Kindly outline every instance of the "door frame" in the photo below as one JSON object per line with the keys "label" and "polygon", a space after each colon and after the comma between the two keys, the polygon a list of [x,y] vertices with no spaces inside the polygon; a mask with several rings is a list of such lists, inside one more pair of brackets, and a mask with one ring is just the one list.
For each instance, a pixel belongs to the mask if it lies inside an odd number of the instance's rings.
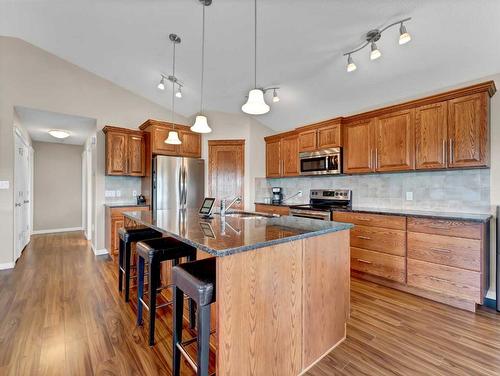
{"label": "door frame", "polygon": [[245,187],[246,182],[245,171],[245,157],[246,139],[228,139],[226,140],[208,140],[208,151],[207,155],[208,161],[208,177],[207,182],[209,195],[213,197],[212,176],[212,164],[210,158],[210,150],[211,146],[232,146],[230,145],[238,146],[242,146],[242,173],[241,196],[241,202],[240,204],[241,210],[245,210],[245,194],[246,196]]}

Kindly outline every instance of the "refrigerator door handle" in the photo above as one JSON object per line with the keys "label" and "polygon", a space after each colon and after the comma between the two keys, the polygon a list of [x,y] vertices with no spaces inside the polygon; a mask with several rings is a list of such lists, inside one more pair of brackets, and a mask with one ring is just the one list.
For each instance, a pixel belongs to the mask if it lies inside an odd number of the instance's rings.
{"label": "refrigerator door handle", "polygon": [[179,187],[178,185],[179,200],[178,204],[179,208],[182,208],[183,196],[183,183],[182,176],[183,166],[181,165],[179,169],[178,175]]}
{"label": "refrigerator door handle", "polygon": [[187,174],[186,171],[186,167],[184,164],[183,169],[183,187],[184,191],[183,198],[183,205],[185,209],[187,205],[187,183],[186,178]]}

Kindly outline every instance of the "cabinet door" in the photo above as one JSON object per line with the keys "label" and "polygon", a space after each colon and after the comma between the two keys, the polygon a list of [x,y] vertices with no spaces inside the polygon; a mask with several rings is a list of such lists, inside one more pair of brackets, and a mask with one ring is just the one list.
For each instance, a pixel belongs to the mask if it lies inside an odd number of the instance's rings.
{"label": "cabinet door", "polygon": [[128,153],[129,157],[128,168],[128,175],[133,176],[145,176],[145,141],[143,136],[137,135],[129,135],[128,142]]}
{"label": "cabinet door", "polygon": [[282,171],[282,176],[299,176],[299,161],[298,140],[298,136],[297,135],[293,136],[282,138],[281,143],[281,149]]}
{"label": "cabinet door", "polygon": [[343,167],[345,173],[365,173],[373,171],[373,165],[372,161],[373,155],[373,136],[374,118],[360,121],[344,125],[344,140]]}
{"label": "cabinet door", "polygon": [[415,160],[417,169],[427,169],[446,168],[446,159],[447,149],[446,145],[447,135],[447,102],[440,102],[434,104],[423,106],[416,108],[415,119]]}
{"label": "cabinet door", "polygon": [[108,132],[106,135],[106,175],[127,175],[128,150],[128,133],[112,132]]}
{"label": "cabinet door", "polygon": [[178,145],[165,144],[167,143],[163,142],[167,139],[169,130],[168,128],[159,127],[155,127],[152,132],[153,132],[153,146],[152,144],[153,153],[157,154],[174,155],[178,155],[179,151]]}
{"label": "cabinet door", "polygon": [[281,152],[280,154],[281,145],[280,140],[275,140],[266,142],[266,177],[281,177]]}
{"label": "cabinet door", "polygon": [[124,220],[123,215],[122,217],[118,217],[112,218],[111,231],[112,231],[111,238],[111,248],[113,248],[109,251],[114,255],[117,255],[119,250],[119,237],[118,232],[119,228],[123,227],[124,225]]}
{"label": "cabinet door", "polygon": [[376,120],[375,135],[375,171],[401,171],[414,169],[414,119],[415,111],[412,109],[408,110],[400,111],[381,116]]}
{"label": "cabinet door", "polygon": [[304,131],[306,132],[301,132],[299,135],[299,152],[308,151],[313,151],[317,149],[317,131],[315,128],[314,130]]}
{"label": "cabinet door", "polygon": [[472,167],[487,166],[489,163],[488,140],[489,136],[488,127],[488,121],[489,101],[487,93],[481,93],[450,100],[448,103],[448,129],[449,167]]}
{"label": "cabinet door", "polygon": [[180,155],[188,157],[197,157],[197,158],[201,157],[201,136],[197,133],[186,131],[180,131],[179,135],[182,143],[179,147]]}
{"label": "cabinet door", "polygon": [[341,147],[341,124],[334,124],[336,125],[331,125],[319,128],[317,131],[318,144],[318,148],[322,148]]}

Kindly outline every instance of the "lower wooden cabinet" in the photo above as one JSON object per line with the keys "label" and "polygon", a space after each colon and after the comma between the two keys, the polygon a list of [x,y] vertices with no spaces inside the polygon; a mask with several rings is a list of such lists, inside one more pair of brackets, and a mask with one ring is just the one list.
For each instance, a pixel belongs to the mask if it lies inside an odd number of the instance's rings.
{"label": "lower wooden cabinet", "polygon": [[489,223],[483,223],[470,221],[382,215],[365,213],[336,212],[333,216],[334,221],[354,223],[355,227],[351,231],[351,267],[352,275],[461,308],[474,311],[477,304],[482,304],[489,285],[488,272],[489,237],[488,233]]}
{"label": "lower wooden cabinet", "polygon": [[117,257],[119,249],[119,239],[118,232],[119,228],[124,227],[125,221],[123,213],[129,211],[145,211],[149,210],[149,206],[144,206],[140,207],[136,206],[131,206],[129,207],[106,207],[105,218],[105,238],[106,248],[113,259]]}
{"label": "lower wooden cabinet", "polygon": [[268,204],[255,204],[255,211],[261,213],[273,214],[282,215],[286,215],[284,216],[290,215],[290,211],[289,207],[285,206]]}

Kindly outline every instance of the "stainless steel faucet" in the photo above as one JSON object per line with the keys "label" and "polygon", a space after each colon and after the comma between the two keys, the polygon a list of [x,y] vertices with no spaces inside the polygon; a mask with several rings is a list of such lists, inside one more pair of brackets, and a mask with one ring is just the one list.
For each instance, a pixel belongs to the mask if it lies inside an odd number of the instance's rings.
{"label": "stainless steel faucet", "polygon": [[228,205],[226,205],[226,201],[225,199],[221,199],[220,209],[220,213],[221,217],[224,217],[228,210],[235,204],[241,202],[241,198],[240,196],[236,196]]}

